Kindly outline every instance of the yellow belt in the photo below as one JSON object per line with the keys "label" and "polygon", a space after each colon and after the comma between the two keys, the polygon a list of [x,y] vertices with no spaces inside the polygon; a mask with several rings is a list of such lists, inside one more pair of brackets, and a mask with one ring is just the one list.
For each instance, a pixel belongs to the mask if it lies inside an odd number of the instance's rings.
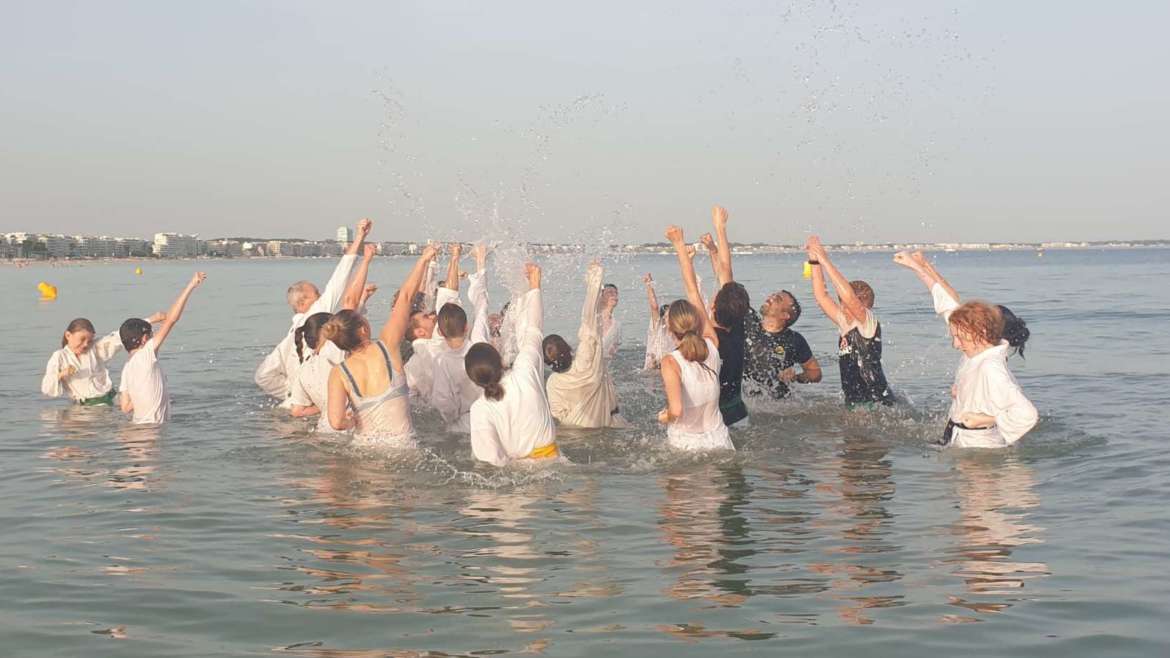
{"label": "yellow belt", "polygon": [[533,450],[527,457],[533,459],[559,457],[559,451],[555,442],[550,443],[539,447]]}

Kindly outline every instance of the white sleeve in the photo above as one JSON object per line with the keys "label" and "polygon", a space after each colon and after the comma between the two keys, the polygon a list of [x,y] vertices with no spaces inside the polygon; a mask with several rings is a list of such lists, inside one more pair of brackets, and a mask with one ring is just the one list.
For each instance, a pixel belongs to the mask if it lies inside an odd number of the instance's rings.
{"label": "white sleeve", "polygon": [[[309,372],[303,368],[298,371],[298,375],[292,383],[290,390],[290,395],[289,400],[291,405],[306,407],[314,405],[303,382],[303,377]],[[327,414],[327,410],[319,410],[323,412]],[[322,358],[320,355],[313,358]]]}
{"label": "white sleeve", "polygon": [[949,318],[952,312],[960,306],[959,302],[953,298],[941,284],[936,283],[931,286],[931,291],[934,307],[936,314],[943,316],[944,321],[949,322]]}
{"label": "white sleeve", "polygon": [[486,280],[486,273],[477,273],[470,275],[469,296],[473,309],[474,316],[469,339],[472,344],[490,341],[490,328],[488,324],[488,311],[489,301]]}
{"label": "white sleeve", "polygon": [[605,333],[603,339],[603,350],[606,358],[611,359],[615,356],[620,346],[621,338],[621,326],[617,318],[612,318],[612,323],[610,326],[610,330]]}
{"label": "white sleeve", "polygon": [[94,346],[95,355],[99,361],[104,362],[111,360],[123,346],[121,341],[119,332],[115,331],[101,338]]}
{"label": "white sleeve", "polygon": [[439,412],[444,421],[449,424],[459,419],[460,413],[461,392],[448,371],[446,359],[440,356],[437,360],[431,394],[431,403]]}
{"label": "white sleeve", "polygon": [[285,371],[282,357],[279,348],[274,348],[265,358],[257,368],[254,374],[254,381],[265,393],[277,398],[284,398],[288,395],[289,383]]}
{"label": "white sleeve", "polygon": [[581,323],[578,334],[578,340],[584,341],[591,336],[600,338],[600,311],[599,300],[603,275],[602,267],[595,265],[590,265],[586,277],[586,295],[582,306]]}
{"label": "white sleeve", "polygon": [[64,392],[64,386],[59,378],[59,374],[63,367],[60,350],[52,354],[47,363],[45,373],[41,385],[41,390],[44,395],[50,397],[60,397]]}
{"label": "white sleeve", "polygon": [[357,255],[347,254],[342,256],[332,275],[320,296],[303,315],[306,317],[321,312],[335,313],[338,311],[348,283],[350,275],[357,259]]}
{"label": "white sleeve", "polygon": [[517,308],[515,332],[518,352],[512,367],[516,369],[531,370],[537,379],[542,379],[543,363],[542,351],[543,331],[543,314],[542,291],[538,288],[530,290],[519,299],[519,310]]}
{"label": "white sleeve", "polygon": [[1037,409],[1023,393],[1015,379],[1007,368],[1006,364],[996,364],[995,368],[988,368],[986,376],[989,380],[987,384],[990,397],[988,414],[995,416],[997,429],[1008,445],[1012,444],[1021,438],[1037,424],[1039,418]]}
{"label": "white sleeve", "polygon": [[486,462],[496,466],[505,466],[509,460],[507,454],[504,450],[495,428],[488,418],[485,410],[478,404],[471,407],[471,431],[470,438],[473,454],[477,460]]}
{"label": "white sleeve", "polygon": [[435,260],[431,260],[428,264],[424,274],[423,281],[419,289],[424,295],[424,299],[422,311],[427,312],[432,310],[437,311],[436,300],[436,276],[437,264]]}

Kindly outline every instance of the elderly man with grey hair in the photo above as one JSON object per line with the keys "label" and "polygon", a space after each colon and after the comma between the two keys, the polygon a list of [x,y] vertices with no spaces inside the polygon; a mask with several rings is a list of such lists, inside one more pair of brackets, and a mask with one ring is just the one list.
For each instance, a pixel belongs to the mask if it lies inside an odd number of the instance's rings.
{"label": "elderly man with grey hair", "polygon": [[337,313],[359,252],[372,227],[371,219],[362,219],[357,226],[355,240],[350,243],[322,293],[312,282],[301,280],[290,285],[287,292],[287,301],[293,312],[290,330],[266,357],[255,371],[254,379],[258,386],[268,394],[286,404],[288,400],[291,382],[295,380],[300,363],[296,353],[294,337],[296,330],[313,314],[322,312]]}

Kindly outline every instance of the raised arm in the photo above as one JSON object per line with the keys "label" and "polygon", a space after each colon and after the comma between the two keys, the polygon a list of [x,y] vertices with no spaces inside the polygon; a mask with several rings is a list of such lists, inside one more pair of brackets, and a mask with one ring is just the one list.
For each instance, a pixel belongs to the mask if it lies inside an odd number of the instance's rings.
{"label": "raised arm", "polygon": [[932,294],[935,311],[948,320],[951,312],[960,306],[961,299],[959,294],[937,270],[921,251],[901,251],[894,255],[894,262],[907,268],[914,272]]}
{"label": "raised arm", "polygon": [[832,263],[825,248],[816,235],[809,237],[810,256],[815,256],[815,260],[819,263],[819,267],[814,267],[814,273],[819,270],[830,279],[838,296],[841,300],[841,308],[853,321],[864,322],[867,314],[867,308],[855,294],[847,279]]}
{"label": "raised arm", "polygon": [[449,245],[449,250],[450,258],[447,275],[444,286],[450,290],[459,291],[460,287],[460,267],[459,263],[462,255],[462,243],[456,242]]}
{"label": "raised arm", "polygon": [[476,264],[476,273],[471,278],[469,289],[469,296],[473,309],[474,317],[469,338],[472,344],[479,342],[488,342],[490,338],[490,329],[488,321],[488,313],[489,299],[487,289],[486,269],[487,247],[482,243],[475,246],[474,253]]}
{"label": "raised arm", "polygon": [[305,317],[320,312],[335,313],[339,308],[353,269],[357,255],[364,245],[364,240],[372,228],[372,222],[368,219],[362,219],[357,226],[355,240],[348,245],[347,250],[340,260],[320,296],[305,313]]}
{"label": "raised arm", "polygon": [[165,340],[181,316],[191,294],[206,278],[206,274],[202,272],[196,272],[167,312],[166,317],[157,331],[153,333],[154,348],[156,352],[160,350]]}
{"label": "raised arm", "polygon": [[361,261],[351,277],[341,302],[341,309],[356,310],[362,305],[365,297],[364,293],[370,264],[376,253],[376,247],[372,245],[365,245]]}
{"label": "raised arm", "polygon": [[714,330],[715,324],[703,302],[695,273],[692,254],[688,252],[688,247],[685,243],[682,229],[672,225],[666,230],[666,238],[675,248],[688,300],[705,318],[703,335],[718,343],[718,337]]}
{"label": "raised arm", "polygon": [[[719,283],[720,288],[726,282],[720,274],[720,270],[719,249],[710,233],[705,233],[701,238],[701,242],[709,257],[713,275]],[[698,279],[697,273],[695,278]]]}
{"label": "raised arm", "polygon": [[586,294],[582,305],[581,322],[578,334],[579,340],[585,340],[590,337],[600,338],[600,293],[602,288],[603,270],[599,262],[594,259],[588,267],[586,277]]}
{"label": "raised arm", "polygon": [[411,312],[411,302],[421,283],[428,267],[437,254],[437,248],[433,245],[428,245],[423,251],[401,287],[397,298],[387,321],[381,330],[379,337],[386,345],[393,346],[392,355],[398,353],[397,348],[406,332]]}
{"label": "raised arm", "polygon": [[717,276],[720,288],[727,283],[734,280],[731,261],[731,249],[727,234],[728,213],[722,206],[714,206],[712,212],[712,220],[715,229],[718,249]]}
{"label": "raised arm", "polygon": [[821,264],[818,253],[806,243],[806,249],[808,260],[812,265],[812,273],[811,280],[814,296],[819,306],[826,316],[835,323],[842,313],[841,308],[828,292]]}
{"label": "raised arm", "polygon": [[529,289],[519,300],[515,312],[515,334],[518,353],[513,364],[514,369],[528,369],[534,378],[542,379],[543,367],[542,345],[543,337],[543,304],[541,288],[542,269],[532,261],[525,265]]}
{"label": "raised arm", "polygon": [[651,325],[656,325],[660,320],[660,315],[659,311],[660,307],[656,293],[655,287],[655,283],[650,273],[645,273],[643,280],[647,294],[647,298],[650,314]]}

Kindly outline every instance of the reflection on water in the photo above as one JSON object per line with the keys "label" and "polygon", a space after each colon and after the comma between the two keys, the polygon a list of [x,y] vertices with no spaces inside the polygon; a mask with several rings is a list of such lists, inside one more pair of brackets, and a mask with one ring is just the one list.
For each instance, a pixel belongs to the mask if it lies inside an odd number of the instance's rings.
{"label": "reflection on water", "polygon": [[[129,491],[147,491],[162,484],[156,475],[159,453],[158,445],[161,429],[155,426],[137,426],[126,423],[115,409],[107,407],[84,407],[77,404],[63,407],[48,407],[41,411],[42,431],[47,435],[64,440],[68,444],[50,446],[42,453],[42,457],[58,462],[53,471],[68,479],[101,483],[115,489]],[[116,442],[112,446],[104,439],[112,434]]]}
{"label": "reflection on water", "polygon": [[[1029,580],[1049,575],[1049,567],[1045,563],[1012,561],[1013,550],[1022,545],[1043,543],[1043,528],[1028,523],[1028,512],[1039,504],[1030,467],[1007,455],[977,455],[959,455],[956,465],[960,518],[954,523],[953,532],[957,542],[944,561],[963,582],[966,593],[948,596],[949,604],[978,613],[1001,613],[1026,596],[1023,591]],[[947,615],[942,620],[949,622],[980,621],[978,617],[967,615]]]}

